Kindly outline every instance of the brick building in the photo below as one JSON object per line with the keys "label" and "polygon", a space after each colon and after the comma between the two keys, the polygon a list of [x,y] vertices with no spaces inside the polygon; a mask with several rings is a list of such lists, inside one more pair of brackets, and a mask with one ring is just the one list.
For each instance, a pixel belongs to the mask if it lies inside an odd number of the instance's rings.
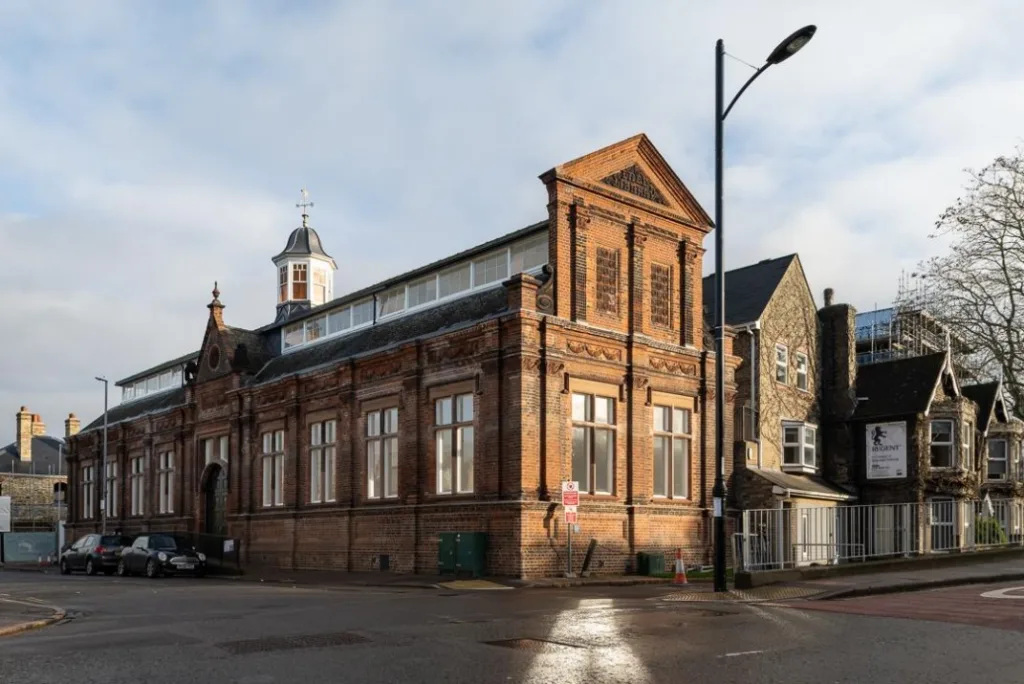
{"label": "brick building", "polygon": [[[759,509],[796,506],[832,506],[857,499],[853,491],[833,484],[826,476],[826,460],[822,455],[827,443],[820,432],[822,421],[822,386],[818,378],[821,364],[820,325],[815,304],[798,255],[791,254],[730,271],[726,275],[726,323],[735,331],[734,352],[741,362],[736,372],[737,396],[734,408],[735,438],[735,479],[734,500],[739,509]],[[713,308],[713,275],[705,279],[705,309]]]}
{"label": "brick building", "polygon": [[73,413],[65,421],[65,436],[64,440],[46,434],[46,427],[40,415],[31,412],[23,405],[16,414],[16,441],[0,449],[0,496],[10,496],[12,508],[12,529],[39,529],[54,526],[63,515],[62,507],[67,485],[67,468],[64,457],[65,439],[77,433],[81,424]]}
{"label": "brick building", "polygon": [[[254,331],[230,327],[216,286],[202,345],[196,351],[122,381],[124,401],[109,411],[108,514],[124,531],[189,530],[239,538],[244,563],[286,567],[436,572],[439,534],[449,532],[487,533],[487,572],[514,577],[561,573],[566,567],[566,532],[558,505],[561,481],[572,478],[581,484],[576,572],[591,539],[598,541],[592,571],[621,573],[638,551],[666,551],[682,546],[700,563],[709,560],[710,498],[714,467],[714,360],[701,317],[703,240],[712,227],[710,219],[647,138],[641,134],[544,172],[548,219],[347,296],[332,297],[334,261],[306,216],[274,259],[277,308],[273,323]],[[70,441],[72,535],[96,529],[102,416]],[[727,400],[733,401],[736,357],[727,357]],[[732,440],[732,412],[726,416],[727,440]]]}

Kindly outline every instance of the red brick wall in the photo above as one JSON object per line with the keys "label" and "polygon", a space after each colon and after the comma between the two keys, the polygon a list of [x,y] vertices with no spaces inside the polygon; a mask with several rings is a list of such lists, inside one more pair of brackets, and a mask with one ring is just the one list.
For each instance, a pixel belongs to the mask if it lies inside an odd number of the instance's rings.
{"label": "red brick wall", "polygon": [[[559,505],[561,481],[571,476],[571,389],[598,382],[615,402],[615,481],[612,495],[583,497],[573,555],[578,572],[591,538],[599,542],[591,570],[610,574],[633,568],[636,552],[686,550],[688,562],[707,562],[714,465],[714,357],[703,349],[700,246],[709,227],[677,205],[663,208],[604,189],[593,180],[631,159],[630,152],[577,163],[545,180],[549,193],[550,241],[556,316],[536,313],[536,282],[513,281],[508,292],[513,311],[501,318],[316,372],[248,389],[235,374],[214,378],[190,388],[187,408],[140,419],[111,434],[122,459],[135,452],[147,454],[148,513],[143,520],[124,521],[126,531],[160,527],[203,530],[206,477],[200,439],[230,435],[228,518],[230,534],[242,540],[243,563],[291,568],[376,569],[381,554],[388,555],[393,572],[436,572],[439,533],[483,531],[489,533],[488,570],[498,575],[531,576],[561,573],[565,568],[566,530]],[[454,390],[474,394],[474,493],[437,495],[434,398]],[[653,498],[652,405],[667,398],[693,410],[689,497],[667,501]],[[367,499],[365,412],[386,403],[399,408],[399,498],[381,501]],[[330,418],[337,420],[335,502],[309,504],[309,423]],[[285,505],[269,509],[262,507],[262,433],[279,428],[285,431]],[[176,491],[181,503],[174,516],[154,516],[156,455],[167,444],[179,454]],[[653,261],[673,269],[673,314],[670,327],[651,324],[650,265]],[[617,305],[614,311],[597,310],[597,247],[616,250]],[[73,459],[95,450],[96,431],[74,437]],[[733,402],[735,360],[727,339],[727,401]],[[732,445],[732,409],[726,411],[726,445]],[[674,197],[658,175],[663,194]]]}

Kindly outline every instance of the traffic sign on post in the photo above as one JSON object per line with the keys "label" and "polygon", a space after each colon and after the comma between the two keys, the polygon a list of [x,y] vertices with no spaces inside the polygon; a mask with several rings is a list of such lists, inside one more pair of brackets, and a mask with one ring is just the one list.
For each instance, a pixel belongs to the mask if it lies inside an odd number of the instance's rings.
{"label": "traffic sign on post", "polygon": [[579,498],[578,483],[575,481],[563,481],[561,487],[562,501],[562,505],[568,507],[570,506],[574,508],[579,505]]}
{"label": "traffic sign on post", "polygon": [[575,507],[570,510],[566,509],[565,514],[565,521],[567,524],[574,525],[577,523],[577,513]]}

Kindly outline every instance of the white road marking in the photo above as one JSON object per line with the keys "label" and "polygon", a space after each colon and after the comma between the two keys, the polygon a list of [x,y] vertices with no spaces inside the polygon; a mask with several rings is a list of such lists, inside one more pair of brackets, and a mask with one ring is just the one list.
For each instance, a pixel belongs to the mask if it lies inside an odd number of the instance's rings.
{"label": "white road marking", "polygon": [[725,658],[741,656],[759,654],[767,652],[766,650],[754,650],[750,651],[738,652],[727,653],[717,657],[721,658]]}
{"label": "white road marking", "polygon": [[1024,586],[1018,586],[994,590],[982,593],[980,596],[984,598],[1005,599],[1024,599],[1024,594],[1010,594],[1007,592],[1015,592],[1024,591]]}

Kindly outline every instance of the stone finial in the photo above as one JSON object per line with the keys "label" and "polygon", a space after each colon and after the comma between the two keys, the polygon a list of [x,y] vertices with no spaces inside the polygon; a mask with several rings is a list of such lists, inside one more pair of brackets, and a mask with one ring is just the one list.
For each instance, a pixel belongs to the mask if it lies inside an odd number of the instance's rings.
{"label": "stone finial", "polygon": [[834,292],[833,288],[829,287],[824,290],[824,305],[827,307],[832,305],[834,300]]}
{"label": "stone finial", "polygon": [[212,319],[218,329],[223,329],[225,326],[223,320],[222,312],[225,306],[220,302],[219,297],[220,293],[217,281],[215,281],[214,288],[212,292],[214,298],[208,306],[210,310]]}

